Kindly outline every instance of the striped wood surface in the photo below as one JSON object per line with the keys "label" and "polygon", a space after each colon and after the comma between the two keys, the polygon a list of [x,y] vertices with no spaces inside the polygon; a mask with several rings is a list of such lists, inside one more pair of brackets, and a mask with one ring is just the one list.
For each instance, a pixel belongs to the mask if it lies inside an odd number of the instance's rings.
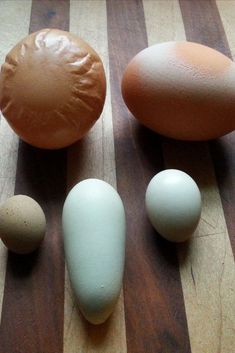
{"label": "striped wood surface", "polygon": [[[228,0],[108,0],[0,0],[0,62],[17,41],[28,33],[44,27],[55,27],[71,31],[81,36],[92,45],[102,58],[105,68],[107,80],[107,95],[104,110],[100,119],[84,139],[66,150],[48,152],[39,150],[20,142],[2,117],[0,121],[0,202],[15,193],[28,194],[39,201],[46,213],[48,224],[46,239],[37,254],[25,257],[8,254],[4,246],[0,243],[0,353],[7,353],[174,353],[233,353],[235,349],[235,271],[234,261],[235,241],[235,178],[235,133],[209,143],[187,143],[172,141],[158,136],[138,124],[127,110],[121,98],[120,83],[125,66],[136,53],[148,45],[169,40],[190,40],[211,46],[231,57],[235,56],[235,1]],[[69,189],[78,181],[90,177],[105,179],[118,189],[124,202],[127,215],[127,233],[126,266],[122,293],[113,316],[106,324],[97,327],[87,324],[82,318],[76,308],[64,261],[60,218],[63,202]],[[146,186],[153,175],[164,168],[180,168],[191,174],[198,183],[202,193],[203,209],[200,225],[191,242],[176,246],[165,241],[156,234],[147,220],[144,207],[144,197]]]}

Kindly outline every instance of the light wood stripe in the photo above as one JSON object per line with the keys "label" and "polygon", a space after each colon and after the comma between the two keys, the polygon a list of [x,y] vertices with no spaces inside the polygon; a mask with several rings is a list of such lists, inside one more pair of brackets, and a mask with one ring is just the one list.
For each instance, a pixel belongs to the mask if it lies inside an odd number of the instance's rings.
{"label": "light wood stripe", "polygon": [[[93,177],[103,179],[116,187],[116,180],[113,133],[111,106],[110,97],[109,70],[106,13],[106,2],[102,0],[79,1],[78,0],[70,2],[70,31],[80,36],[92,46],[100,56],[103,62],[105,68],[107,81],[107,93],[105,106],[102,115],[93,128],[83,140],[70,148],[68,154],[68,190],[80,180]],[[70,285],[67,271],[66,270],[65,285],[64,330],[64,353],[126,353],[125,324],[123,298],[122,292],[120,298],[112,317],[105,324],[98,326],[94,326],[87,323],[80,315],[75,305],[75,300]]]}
{"label": "light wood stripe", "polygon": [[[177,0],[157,0],[159,1],[151,0],[144,0],[143,2],[148,40],[149,46],[157,43],[170,41],[177,40],[185,40],[185,34],[184,27],[180,10],[179,5]],[[156,19],[154,22],[154,18]]]}
{"label": "light wood stripe", "polygon": [[148,130],[138,124],[128,111],[122,100],[120,88],[121,81],[124,70],[130,59],[147,45],[143,7],[141,1],[122,1],[108,0],[107,4],[109,48],[110,62],[111,90],[113,114],[117,179],[118,189],[124,200],[127,213],[127,245],[126,272],[124,284],[124,295],[126,322],[127,348],[129,353],[183,352],[190,352],[188,334],[179,272],[176,253],[174,245],[157,237],[146,216],[144,198],[148,182],[155,173],[163,168],[160,138]]}
{"label": "light wood stripe", "polygon": [[235,17],[235,2],[234,0],[230,1],[218,0],[216,2],[224,28],[229,44],[229,46],[234,60],[235,57],[235,35],[234,31]]}
{"label": "light wood stripe", "polygon": [[[166,168],[177,168],[188,172],[197,182],[202,192],[203,206],[201,221],[192,241],[178,246],[178,255],[180,263],[180,271],[187,317],[190,340],[192,353],[210,352],[231,353],[234,348],[234,335],[235,319],[234,315],[235,305],[234,291],[235,285],[235,271],[232,251],[228,235],[218,188],[210,155],[207,144],[198,143],[187,143],[165,140],[163,144],[163,151]],[[147,29],[149,44],[170,40],[184,40],[183,24],[179,6],[176,1],[166,2],[155,2],[153,9],[150,2],[146,0],[144,4]],[[167,15],[164,32],[157,31],[152,24],[164,21],[161,14],[164,7],[164,19]],[[195,22],[198,18],[194,11]],[[191,22],[187,27],[194,26]]]}
{"label": "light wood stripe", "polygon": [[180,270],[188,323],[191,347],[192,353],[211,352],[230,353],[234,349],[235,341],[233,330],[235,326],[235,297],[234,293],[235,283],[235,269],[233,255],[224,217],[223,210],[209,151],[208,146],[203,144],[168,143],[164,148],[167,167],[182,169],[190,174],[197,182],[202,193],[203,205],[201,220],[198,230],[195,234],[193,240],[187,244],[179,246],[178,250],[178,254],[180,262]]}
{"label": "light wood stripe", "polygon": [[[0,1],[0,31],[1,35],[0,40],[0,66],[4,61],[6,55],[14,44],[23,37],[27,35],[29,26],[31,6],[31,0],[23,0],[19,2],[18,0],[13,0],[11,1]],[[0,114],[0,141],[1,145],[0,152],[0,202],[4,202],[6,199],[14,194],[16,168],[18,145],[18,138]],[[4,288],[7,257],[7,252],[5,247],[0,240],[0,320],[1,322],[2,303]]]}

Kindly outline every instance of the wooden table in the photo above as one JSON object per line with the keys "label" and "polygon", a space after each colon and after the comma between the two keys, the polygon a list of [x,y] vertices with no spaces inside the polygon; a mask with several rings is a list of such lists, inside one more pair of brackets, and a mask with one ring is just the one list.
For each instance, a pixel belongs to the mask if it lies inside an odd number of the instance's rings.
{"label": "wooden table", "polygon": [[[0,53],[1,63],[12,46],[30,32],[46,27],[56,27],[76,33],[90,43],[100,55],[105,66],[108,85],[105,107],[101,117],[87,137],[67,150],[45,151],[33,148],[20,141],[7,125],[2,116],[0,123],[0,196],[2,201],[15,193],[30,195],[41,204],[47,216],[48,228],[45,241],[37,254],[23,257],[8,253],[4,245],[0,244],[0,353],[160,353],[235,353],[235,268],[234,263],[235,241],[235,137],[234,133],[209,143],[185,143],[162,138],[139,125],[129,113],[122,100],[120,92],[120,83],[123,71],[129,60],[141,49],[158,42],[187,39],[211,46],[232,58],[235,53],[235,0],[162,0],[77,0],[73,1],[55,0],[0,0]],[[97,177],[107,181],[117,188],[125,204],[127,219],[126,267],[122,293],[114,314],[105,325],[93,326],[84,322],[76,308],[65,267],[61,227],[61,210],[68,190],[77,182],[88,177]],[[199,227],[190,242],[179,245],[170,244],[162,239],[154,232],[147,219],[144,204],[144,198],[146,187],[152,176],[164,168],[177,168],[188,172],[197,182],[202,192],[203,208]]]}

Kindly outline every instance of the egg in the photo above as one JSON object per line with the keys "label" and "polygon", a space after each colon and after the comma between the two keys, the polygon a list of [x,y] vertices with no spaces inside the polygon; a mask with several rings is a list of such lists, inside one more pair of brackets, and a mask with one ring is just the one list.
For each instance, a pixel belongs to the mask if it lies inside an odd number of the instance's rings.
{"label": "egg", "polygon": [[46,219],[43,211],[39,204],[33,199],[25,195],[15,195],[6,200],[0,207],[0,235],[1,239],[7,248],[11,251],[20,254],[27,254],[36,250],[39,246],[44,238],[46,227]]}
{"label": "egg", "polygon": [[106,321],[113,311],[121,290],[124,266],[125,250],[125,214],[123,204],[120,197],[114,188],[104,181],[97,179],[88,179],[82,181],[73,187],[69,193],[64,203],[62,219],[64,238],[65,255],[68,271],[79,309],[87,320],[93,324],[100,324]]}
{"label": "egg", "polygon": [[194,180],[185,172],[175,169],[169,169],[158,173],[152,179],[147,187],[145,201],[147,214],[151,223],[158,233],[166,239],[173,242],[180,242],[188,240],[196,230],[200,218],[201,210],[201,195],[198,187]]}
{"label": "egg", "polygon": [[213,49],[197,43],[181,41],[182,42],[167,42],[154,45],[147,48],[138,53],[129,63],[124,73],[122,81],[122,95],[127,106],[133,115],[144,125],[158,133],[171,138],[183,140],[208,140],[217,138],[234,130],[235,126],[235,65],[228,57]]}
{"label": "egg", "polygon": [[29,35],[13,47],[6,57],[5,62],[2,66],[0,77],[0,109],[14,131],[26,142],[36,147],[48,149],[56,149],[68,146],[82,138],[94,124],[101,114],[105,99],[106,85],[105,74],[102,62],[95,50],[79,37],[71,33],[56,29],[43,29]]}

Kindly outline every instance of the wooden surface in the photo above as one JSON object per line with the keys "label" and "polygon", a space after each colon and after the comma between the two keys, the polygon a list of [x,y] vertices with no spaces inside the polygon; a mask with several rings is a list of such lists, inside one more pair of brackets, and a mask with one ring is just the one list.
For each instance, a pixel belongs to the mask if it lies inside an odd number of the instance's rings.
{"label": "wooden surface", "polygon": [[[162,138],[136,123],[124,104],[119,90],[123,71],[129,60],[139,51],[149,45],[165,41],[186,39],[208,45],[233,58],[235,54],[235,0],[119,0],[0,0],[0,61],[4,62],[4,57],[14,44],[28,33],[46,27],[55,27],[68,30],[81,36],[92,45],[101,57],[105,67],[107,82],[107,96],[102,116],[84,139],[71,147],[60,151],[41,151],[21,142],[8,126],[2,116],[0,122],[0,202],[15,194],[23,193],[33,197],[42,205],[47,217],[48,227],[45,241],[37,254],[23,257],[8,253],[4,245],[0,243],[0,353],[214,353],[235,353],[235,268],[234,263],[235,239],[235,133],[230,134],[211,143],[186,143]],[[88,325],[77,311],[64,260],[61,226],[61,211],[66,194],[75,183],[89,177],[96,177],[107,181],[117,188],[125,204],[127,220],[126,266],[122,293],[113,315],[103,326]],[[180,245],[170,244],[158,236],[148,222],[144,206],[144,198],[146,187],[152,176],[164,168],[179,168],[191,174],[197,182],[202,193],[203,207],[200,224],[191,241]]]}

